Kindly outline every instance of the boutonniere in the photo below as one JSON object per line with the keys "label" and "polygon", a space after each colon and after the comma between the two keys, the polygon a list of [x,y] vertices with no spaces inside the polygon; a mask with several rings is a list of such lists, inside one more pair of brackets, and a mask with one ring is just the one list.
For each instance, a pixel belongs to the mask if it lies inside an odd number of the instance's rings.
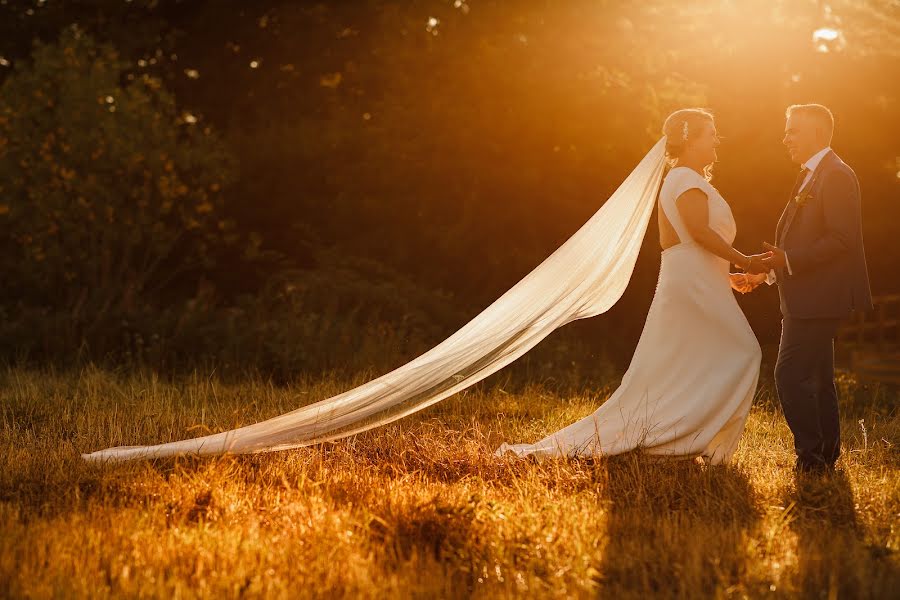
{"label": "boutonniere", "polygon": [[[807,203],[810,197],[811,193],[807,190],[795,196],[794,201],[798,207],[801,207]],[[806,187],[811,187],[810,185]]]}
{"label": "boutonniere", "polygon": [[818,168],[814,173],[808,184],[793,198],[798,207],[804,206],[810,199],[815,182],[818,175]]}

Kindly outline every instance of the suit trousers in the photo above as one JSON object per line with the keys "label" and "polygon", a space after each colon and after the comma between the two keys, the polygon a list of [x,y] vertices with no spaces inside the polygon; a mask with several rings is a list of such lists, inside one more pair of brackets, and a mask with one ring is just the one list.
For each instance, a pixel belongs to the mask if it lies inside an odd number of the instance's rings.
{"label": "suit trousers", "polygon": [[775,374],[777,393],[787,422],[793,434],[798,467],[812,468],[826,466],[833,466],[840,453],[840,428],[837,393],[834,378],[834,340],[842,319],[802,319],[785,316],[782,320],[782,330]]}

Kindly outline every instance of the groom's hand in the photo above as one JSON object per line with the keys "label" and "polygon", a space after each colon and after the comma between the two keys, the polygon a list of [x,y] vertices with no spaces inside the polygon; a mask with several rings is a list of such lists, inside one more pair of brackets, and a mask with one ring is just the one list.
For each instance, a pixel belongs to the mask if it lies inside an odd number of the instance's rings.
{"label": "groom's hand", "polygon": [[763,260],[762,262],[765,267],[764,272],[774,269],[784,269],[786,265],[785,251],[768,243],[764,242],[764,246],[768,251],[769,257]]}
{"label": "groom's hand", "polygon": [[747,274],[746,277],[747,284],[749,287],[749,291],[753,291],[763,283],[765,282],[767,277],[765,273],[760,273],[758,274]]}
{"label": "groom's hand", "polygon": [[750,255],[750,262],[747,268],[745,269],[747,273],[754,274],[759,274],[768,272],[771,268],[766,266],[766,261],[772,257],[772,252],[761,253],[763,254]]}
{"label": "groom's hand", "polygon": [[730,273],[730,281],[732,289],[742,294],[745,294],[752,290],[747,280],[748,276],[746,273]]}
{"label": "groom's hand", "polygon": [[734,273],[730,274],[731,287],[736,291],[742,294],[745,294],[751,292],[756,289],[759,285],[765,281],[766,277],[764,274]]}

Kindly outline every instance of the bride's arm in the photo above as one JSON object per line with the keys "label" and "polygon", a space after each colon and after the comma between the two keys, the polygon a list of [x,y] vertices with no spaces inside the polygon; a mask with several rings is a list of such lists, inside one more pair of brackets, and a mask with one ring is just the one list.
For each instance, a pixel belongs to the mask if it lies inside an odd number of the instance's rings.
{"label": "bride's arm", "polygon": [[[760,265],[761,256],[748,256],[735,249],[719,235],[709,227],[708,203],[706,194],[698,188],[692,188],[681,194],[676,200],[676,206],[684,224],[692,238],[703,247],[712,253],[747,271],[751,271],[751,267]],[[757,264],[751,264],[751,260]]]}

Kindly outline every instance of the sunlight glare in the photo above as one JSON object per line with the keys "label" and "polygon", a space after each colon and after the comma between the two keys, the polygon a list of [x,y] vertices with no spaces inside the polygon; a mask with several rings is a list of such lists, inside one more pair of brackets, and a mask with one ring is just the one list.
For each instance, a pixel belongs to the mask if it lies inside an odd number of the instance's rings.
{"label": "sunlight glare", "polygon": [[813,33],[813,37],[814,41],[833,41],[839,37],[839,31],[829,28],[820,28]]}
{"label": "sunlight glare", "polygon": [[844,44],[844,39],[842,33],[836,29],[828,27],[822,27],[815,30],[812,35],[812,40],[817,52],[823,53],[827,53],[834,50],[839,50],[843,48]]}

